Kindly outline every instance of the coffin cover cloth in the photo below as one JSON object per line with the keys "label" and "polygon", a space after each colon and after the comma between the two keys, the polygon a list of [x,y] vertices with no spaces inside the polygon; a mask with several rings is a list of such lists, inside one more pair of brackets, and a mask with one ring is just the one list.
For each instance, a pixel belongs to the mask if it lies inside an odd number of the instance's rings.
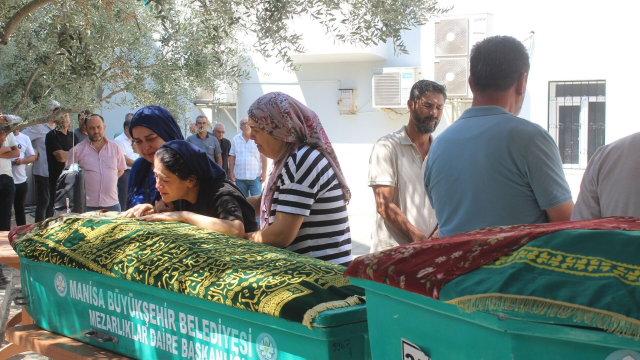
{"label": "coffin cover cloth", "polygon": [[466,311],[484,311],[506,313],[511,317],[523,320],[594,327],[640,339],[640,229],[640,218],[614,217],[580,221],[530,225],[521,225],[487,228],[425,242],[410,244],[359,257],[351,263],[346,272],[348,276],[371,280],[453,304]]}
{"label": "coffin cover cloth", "polygon": [[363,301],[364,290],[351,284],[343,275],[344,267],[276,248],[178,222],[144,222],[133,219],[114,218],[113,214],[90,213],[83,215],[71,214],[48,219],[43,222],[14,229],[8,236],[19,256],[30,260],[95,272],[247,310],[302,323],[310,328],[314,317],[325,310],[355,305]]}

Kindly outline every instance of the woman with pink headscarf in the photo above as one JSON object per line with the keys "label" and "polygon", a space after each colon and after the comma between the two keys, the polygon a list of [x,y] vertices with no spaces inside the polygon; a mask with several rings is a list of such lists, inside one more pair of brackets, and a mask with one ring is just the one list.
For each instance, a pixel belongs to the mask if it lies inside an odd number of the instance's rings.
{"label": "woman with pink headscarf", "polygon": [[351,195],[334,150],[316,114],[300,102],[281,92],[272,92],[261,97],[253,103],[248,112],[251,135],[261,153],[273,160],[273,168],[262,195],[249,198],[260,217],[261,230],[246,234],[245,238],[253,241],[270,245],[341,265],[348,265],[351,260],[351,238],[346,205]]}

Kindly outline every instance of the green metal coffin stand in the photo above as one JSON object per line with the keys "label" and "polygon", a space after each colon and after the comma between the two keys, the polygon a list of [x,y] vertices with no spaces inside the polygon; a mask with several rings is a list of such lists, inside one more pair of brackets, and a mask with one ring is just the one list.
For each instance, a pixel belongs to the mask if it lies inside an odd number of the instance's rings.
{"label": "green metal coffin stand", "polygon": [[301,324],[200,299],[87,271],[32,261],[21,258],[22,290],[28,304],[26,308],[37,324],[44,329],[138,359],[201,359],[242,360],[337,359],[370,359],[365,304],[323,312],[313,321],[313,330]]}
{"label": "green metal coffin stand", "polygon": [[[640,360],[640,341],[591,328],[516,320],[504,314],[491,314],[482,312],[462,313],[456,306],[386,285],[366,280],[351,278],[351,284],[365,288],[372,359],[435,360],[464,359],[469,360],[481,359],[490,360],[574,360]],[[416,350],[425,353],[424,358],[416,354]],[[414,344],[419,350],[410,348]]]}

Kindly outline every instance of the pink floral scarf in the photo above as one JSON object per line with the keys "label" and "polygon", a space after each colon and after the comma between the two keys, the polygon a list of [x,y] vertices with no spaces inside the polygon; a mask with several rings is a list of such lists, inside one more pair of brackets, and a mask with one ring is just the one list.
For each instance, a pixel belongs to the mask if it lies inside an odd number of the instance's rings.
{"label": "pink floral scarf", "polygon": [[295,153],[300,145],[305,144],[310,146],[323,153],[331,165],[342,187],[346,203],[350,200],[351,194],[339,164],[337,157],[330,141],[316,113],[290,96],[280,92],[273,92],[262,96],[253,103],[248,112],[248,116],[264,131],[275,138],[288,143],[287,147],[273,163],[273,167],[263,193],[261,204],[261,228],[266,229],[269,224],[269,215],[274,194],[277,184],[277,179],[282,170],[287,159]]}

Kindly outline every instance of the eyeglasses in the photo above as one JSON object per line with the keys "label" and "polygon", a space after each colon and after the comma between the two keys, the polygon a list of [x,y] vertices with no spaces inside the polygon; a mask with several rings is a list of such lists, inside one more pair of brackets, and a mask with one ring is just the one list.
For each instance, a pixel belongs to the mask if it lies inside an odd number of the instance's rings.
{"label": "eyeglasses", "polygon": [[212,132],[223,134],[225,134],[225,131],[215,130]]}
{"label": "eyeglasses", "polygon": [[243,126],[248,125],[248,122],[244,122],[246,123],[241,123],[240,126]]}

